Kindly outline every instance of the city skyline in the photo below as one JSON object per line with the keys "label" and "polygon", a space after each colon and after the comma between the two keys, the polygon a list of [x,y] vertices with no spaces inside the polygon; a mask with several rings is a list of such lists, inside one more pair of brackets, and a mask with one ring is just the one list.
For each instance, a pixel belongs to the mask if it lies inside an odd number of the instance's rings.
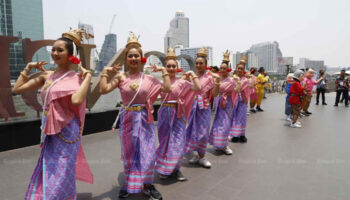
{"label": "city skyline", "polygon": [[[350,21],[350,14],[346,11],[350,6],[350,2],[344,1],[329,2],[321,0],[285,2],[271,0],[262,2],[254,0],[244,2],[238,1],[223,1],[219,4],[211,1],[190,1],[180,0],[175,4],[170,1],[161,1],[151,0],[146,2],[126,1],[113,2],[104,0],[97,4],[93,0],[71,2],[65,0],[58,2],[44,1],[44,30],[46,39],[53,39],[57,38],[70,27],[76,27],[77,21],[83,21],[94,26],[96,47],[100,49],[104,39],[104,35],[108,33],[113,14],[117,15],[114,27],[111,31],[119,36],[117,47],[124,47],[130,30],[140,35],[140,41],[143,47],[144,51],[155,50],[162,52],[164,48],[164,36],[169,26],[169,22],[173,17],[176,10],[183,10],[190,21],[190,47],[203,46],[213,46],[214,64],[218,64],[222,58],[222,52],[228,49],[233,52],[247,50],[252,44],[270,41],[278,41],[284,56],[293,56],[296,61],[303,57],[313,60],[324,60],[328,67],[349,66],[350,58],[347,54],[350,50],[350,29],[343,25]],[[158,9],[153,10],[155,4]],[[64,7],[61,5],[70,5]]]}

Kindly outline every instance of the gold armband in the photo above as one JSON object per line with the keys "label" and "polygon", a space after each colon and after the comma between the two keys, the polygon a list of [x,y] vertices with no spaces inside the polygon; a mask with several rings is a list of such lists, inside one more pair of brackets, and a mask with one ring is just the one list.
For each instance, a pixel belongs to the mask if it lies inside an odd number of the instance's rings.
{"label": "gold armband", "polygon": [[93,75],[91,74],[93,73],[89,70],[88,70],[84,72],[82,76],[84,78],[85,78],[87,74]]}
{"label": "gold armband", "polygon": [[22,78],[28,79],[30,77],[26,74],[25,73],[23,70],[20,74],[22,76],[24,77]]}
{"label": "gold armband", "polygon": [[100,76],[101,78],[104,77],[108,78],[108,74],[106,73],[102,73]]}

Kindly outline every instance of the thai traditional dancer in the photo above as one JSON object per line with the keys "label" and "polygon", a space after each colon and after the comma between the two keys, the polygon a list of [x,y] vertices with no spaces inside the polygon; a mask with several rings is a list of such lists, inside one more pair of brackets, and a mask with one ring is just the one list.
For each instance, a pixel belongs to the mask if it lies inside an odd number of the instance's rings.
{"label": "thai traditional dancer", "polygon": [[244,65],[241,63],[239,63],[236,68],[236,74],[239,78],[241,80],[236,83],[241,85],[240,89],[235,93],[234,92],[234,96],[233,100],[234,104],[232,120],[230,130],[231,142],[238,143],[236,142],[246,143],[247,139],[245,135],[247,119],[247,106],[248,100],[250,96],[250,84],[249,79],[246,78],[245,74]]}
{"label": "thai traditional dancer", "polygon": [[197,75],[192,71],[187,72],[180,78],[176,78],[176,73],[183,71],[178,66],[176,55],[172,47],[170,47],[165,58],[165,63],[166,69],[170,75],[171,83],[172,84],[170,93],[161,92],[162,103],[158,113],[158,121],[157,125],[158,129],[159,146],[156,152],[157,153],[156,164],[156,170],[160,175],[160,179],[166,179],[171,175],[179,181],[185,181],[186,179],[180,171],[181,162],[184,152],[186,132],[186,123],[189,117],[192,107],[195,95],[195,91],[199,91],[201,87]]}
{"label": "thai traditional dancer", "polygon": [[258,99],[257,92],[257,87],[256,89],[257,83],[257,79],[255,75],[255,74],[257,70],[255,67],[252,67],[250,70],[249,74],[250,84],[250,112],[252,113],[256,113],[256,110],[254,108],[256,104]]}
{"label": "thai traditional dancer", "polygon": [[[43,112],[41,130],[41,152],[29,184],[25,197],[26,200],[57,199],[76,199],[76,179],[88,182],[93,184],[93,178],[83,152],[81,144],[81,136],[84,125],[86,102],[85,101],[91,79],[91,72],[79,65],[81,75],[70,69],[71,63],[79,64],[80,60],[76,57],[77,53],[77,48],[81,43],[82,36],[91,37],[82,30],[78,29],[62,34],[62,38],[57,39],[54,43],[51,52],[51,56],[57,67],[55,71],[46,71],[44,67],[48,62],[30,62],[21,73],[14,86],[13,93],[20,93],[41,88],[41,97],[43,104]],[[28,75],[32,69],[37,69],[41,71],[30,76]]]}
{"label": "thai traditional dancer", "polygon": [[256,86],[257,92],[257,103],[256,110],[260,112],[264,111],[261,107],[262,99],[264,98],[266,85],[269,80],[269,77],[267,76],[266,75],[264,67],[260,67],[258,71],[259,73],[259,75],[257,77],[257,88]]}
{"label": "thai traditional dancer", "polygon": [[[138,37],[132,32],[131,33],[124,51],[125,55],[125,63],[128,68],[125,72],[118,71],[122,68],[120,64],[114,65],[111,67],[105,67],[101,74],[100,85],[100,93],[103,94],[109,93],[118,87],[120,91],[123,103],[123,107],[120,111],[120,137],[124,170],[125,181],[123,186],[119,193],[119,198],[124,198],[128,197],[130,193],[138,193],[142,191],[147,195],[154,199],[162,199],[162,195],[157,191],[153,184],[154,176],[154,169],[156,156],[155,147],[156,143],[155,134],[155,126],[153,122],[153,105],[152,105],[161,91],[170,92],[170,81],[169,74],[164,67],[153,66],[153,71],[161,71],[164,83],[163,84],[156,78],[149,75],[145,75],[142,71],[143,65],[146,61],[142,52],[141,45],[138,41]],[[118,116],[113,126],[115,128],[118,118]]]}
{"label": "thai traditional dancer", "polygon": [[186,132],[186,148],[185,146],[186,153],[190,153],[194,151],[198,151],[198,156],[195,156],[188,161],[192,164],[198,163],[202,166],[206,168],[211,168],[211,163],[205,158],[206,148],[208,143],[210,126],[211,118],[211,112],[209,100],[213,89],[218,91],[220,86],[220,77],[216,74],[210,72],[206,73],[206,69],[211,69],[207,65],[207,48],[202,48],[197,52],[196,64],[197,74],[199,78],[201,89],[197,94],[194,101],[191,113],[189,118],[188,125]]}
{"label": "thai traditional dancer", "polygon": [[214,103],[214,118],[212,127],[209,136],[209,143],[214,146],[215,150],[221,150],[228,155],[232,155],[233,152],[228,145],[229,129],[230,131],[233,108],[233,93],[239,88],[236,88],[235,80],[228,76],[232,70],[229,66],[230,59],[229,58],[230,54],[228,50],[224,54],[224,58],[220,67],[220,71],[221,80],[219,90],[215,95],[213,90],[213,95],[215,96]]}

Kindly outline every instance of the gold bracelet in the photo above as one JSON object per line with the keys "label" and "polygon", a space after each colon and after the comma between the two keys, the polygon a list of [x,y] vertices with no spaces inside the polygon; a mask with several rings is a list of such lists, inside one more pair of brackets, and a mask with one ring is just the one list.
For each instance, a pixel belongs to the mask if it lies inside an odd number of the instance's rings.
{"label": "gold bracelet", "polygon": [[166,73],[162,75],[163,79],[164,77],[169,75],[170,74]]}
{"label": "gold bracelet", "polygon": [[22,78],[28,79],[29,78],[28,74],[27,76],[23,70],[20,74],[22,76],[24,77]]}
{"label": "gold bracelet", "polygon": [[108,74],[106,73],[102,73],[100,76],[101,78],[104,77],[108,78]]}
{"label": "gold bracelet", "polygon": [[92,73],[85,73],[84,77],[83,78],[85,79],[87,75],[87,74],[91,74],[90,75],[92,78]]}
{"label": "gold bracelet", "polygon": [[216,86],[220,86],[220,83],[215,83]]}
{"label": "gold bracelet", "polygon": [[25,71],[28,75],[31,70],[25,67],[23,71],[24,73]]}
{"label": "gold bracelet", "polygon": [[198,76],[193,76],[192,79],[198,78]]}
{"label": "gold bracelet", "polygon": [[84,72],[82,76],[85,80],[86,75],[88,74],[92,75],[92,72],[89,70],[88,70]]}

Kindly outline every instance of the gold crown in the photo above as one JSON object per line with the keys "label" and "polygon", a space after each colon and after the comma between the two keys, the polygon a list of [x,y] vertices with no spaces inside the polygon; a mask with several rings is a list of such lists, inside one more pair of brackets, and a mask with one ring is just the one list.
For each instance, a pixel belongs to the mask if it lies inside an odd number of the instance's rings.
{"label": "gold crown", "polygon": [[246,56],[242,56],[240,62],[246,64],[247,60],[247,57]]}
{"label": "gold crown", "polygon": [[223,57],[223,62],[230,62],[230,57],[229,59],[230,54],[229,50],[226,50],[226,53],[225,51],[223,55],[224,59]]}
{"label": "gold crown", "polygon": [[197,53],[197,57],[201,56],[207,58],[207,48],[201,48]]}
{"label": "gold crown", "polygon": [[167,51],[166,58],[165,56],[166,61],[168,59],[175,59],[176,61],[177,57],[176,54],[173,48],[171,47],[169,47]]}
{"label": "gold crown", "polygon": [[65,33],[62,34],[62,37],[67,38],[71,40],[75,43],[77,47],[80,47],[81,45],[82,38],[85,37],[87,39],[94,38],[94,35],[86,33],[87,32],[83,29],[78,29],[72,30],[72,28],[69,32]]}
{"label": "gold crown", "polygon": [[129,37],[127,41],[126,48],[128,48],[132,46],[141,47],[141,44],[138,42],[139,36],[136,36],[134,32],[130,31],[129,33]]}

